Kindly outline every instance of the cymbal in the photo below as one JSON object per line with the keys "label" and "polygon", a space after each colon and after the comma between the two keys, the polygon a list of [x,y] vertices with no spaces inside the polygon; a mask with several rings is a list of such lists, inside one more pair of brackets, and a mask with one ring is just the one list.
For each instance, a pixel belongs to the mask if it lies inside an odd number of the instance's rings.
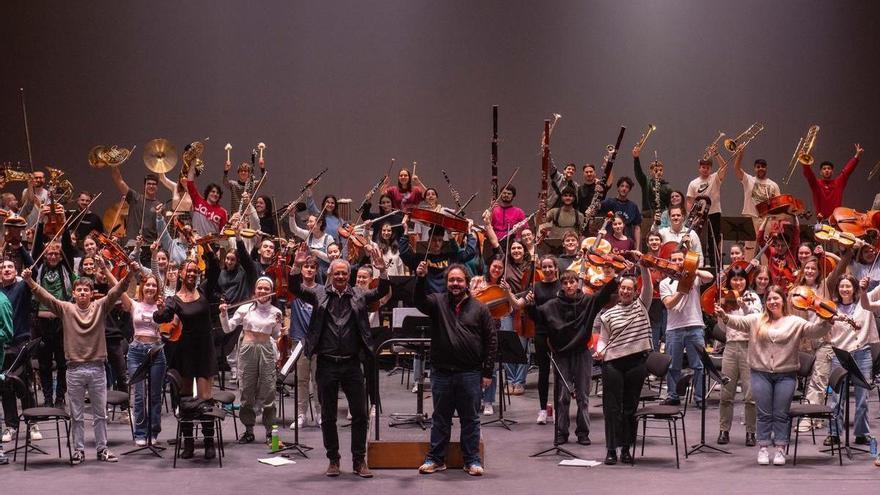
{"label": "cymbal", "polygon": [[147,169],[155,173],[166,173],[170,171],[175,167],[178,160],[178,155],[175,147],[169,140],[162,138],[158,138],[150,141],[146,144],[143,155],[144,162]]}

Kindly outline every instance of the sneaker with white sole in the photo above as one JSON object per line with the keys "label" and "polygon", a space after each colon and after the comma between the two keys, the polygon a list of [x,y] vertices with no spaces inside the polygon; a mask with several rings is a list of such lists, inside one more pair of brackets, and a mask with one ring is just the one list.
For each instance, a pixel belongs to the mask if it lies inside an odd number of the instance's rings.
{"label": "sneaker with white sole", "polygon": [[777,466],[781,466],[786,464],[786,458],[784,453],[784,449],[782,447],[778,447],[773,459],[773,464]]}
{"label": "sneaker with white sole", "polygon": [[757,463],[760,465],[769,465],[770,461],[768,449],[765,447],[761,447],[758,452],[757,459]]}
{"label": "sneaker with white sole", "polygon": [[71,459],[71,464],[73,465],[77,465],[82,464],[85,460],[85,455],[84,451],[80,450],[77,450],[73,452]]}
{"label": "sneaker with white sole", "polygon": [[0,465],[5,465],[9,464],[9,460],[8,458],[2,450],[0,450]]}
{"label": "sneaker with white sole", "polygon": [[419,473],[424,474],[431,474],[437,472],[446,470],[447,466],[443,463],[438,463],[432,460],[426,460],[419,468]]}
{"label": "sneaker with white sole", "polygon": [[118,457],[106,448],[97,453],[97,458],[99,461],[113,463],[118,462]]}
{"label": "sneaker with white sole", "polygon": [[464,471],[471,476],[481,476],[484,474],[484,470],[482,466],[478,463],[472,463],[464,467]]}
{"label": "sneaker with white sole", "polygon": [[810,432],[813,428],[813,424],[811,420],[806,418],[802,418],[798,424],[798,431],[802,433]]}
{"label": "sneaker with white sole", "polygon": [[142,447],[147,445],[147,440],[144,438],[137,438],[135,441],[135,445],[138,447]]}
{"label": "sneaker with white sole", "polygon": [[18,431],[14,428],[6,428],[2,434],[2,440],[0,440],[4,443],[12,442],[16,437]]}
{"label": "sneaker with white sole", "polygon": [[546,410],[542,409],[543,410],[540,410],[537,417],[536,422],[538,424],[544,425],[547,424],[548,415]]}
{"label": "sneaker with white sole", "polygon": [[39,430],[39,426],[35,424],[30,427],[30,431],[31,439],[34,441],[38,441],[43,439],[43,436]]}
{"label": "sneaker with white sole", "polygon": [[494,408],[492,404],[488,403],[484,405],[483,410],[483,415],[486,416],[490,416],[494,414]]}

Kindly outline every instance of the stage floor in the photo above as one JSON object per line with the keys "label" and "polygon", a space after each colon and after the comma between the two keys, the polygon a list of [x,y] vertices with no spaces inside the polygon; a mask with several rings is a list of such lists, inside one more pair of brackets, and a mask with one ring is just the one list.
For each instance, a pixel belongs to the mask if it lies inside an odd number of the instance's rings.
{"label": "stage floor", "polygon": [[[512,398],[512,404],[505,416],[518,421],[509,431],[499,427],[483,427],[483,436],[487,453],[485,477],[473,479],[457,468],[425,477],[414,470],[376,470],[374,480],[363,480],[351,474],[348,428],[340,428],[343,475],[333,480],[322,476],[327,464],[318,427],[310,426],[301,430],[301,443],[314,447],[307,460],[295,455],[296,465],[272,467],[258,463],[256,459],[269,456],[262,444],[236,445],[231,421],[227,419],[223,430],[227,443],[223,469],[218,469],[216,461],[197,460],[178,460],[178,469],[172,469],[172,448],[166,451],[163,460],[145,455],[121,456],[122,452],[133,448],[128,425],[117,422],[109,425],[110,448],[121,457],[118,464],[99,463],[95,457],[90,423],[86,424],[87,462],[74,468],[57,459],[54,441],[44,440],[38,443],[52,455],[31,455],[28,472],[23,472],[21,455],[18,463],[0,466],[0,483],[4,493],[17,494],[17,490],[37,487],[46,493],[82,493],[89,491],[130,494],[178,493],[182,490],[197,489],[201,493],[341,493],[345,490],[370,490],[376,493],[450,494],[462,490],[485,490],[506,495],[541,493],[575,493],[612,489],[617,493],[637,492],[660,493],[747,493],[775,491],[782,493],[798,490],[799,495],[826,494],[829,489],[851,493],[873,493],[880,474],[869,455],[860,453],[840,467],[829,455],[818,452],[826,431],[817,432],[818,447],[813,445],[809,434],[801,436],[798,466],[781,467],[756,465],[756,448],[745,447],[741,405],[736,405],[731,444],[724,446],[733,454],[698,453],[685,460],[682,450],[681,470],[676,470],[673,446],[665,438],[649,438],[644,458],[639,456],[635,467],[624,465],[578,468],[557,466],[560,457],[529,458],[530,454],[552,446],[553,425],[535,425],[537,410],[536,373],[530,373],[525,395]],[[416,428],[388,428],[388,413],[415,411],[415,396],[401,385],[399,376],[388,377],[383,371],[381,380],[385,415],[381,419],[383,440],[428,440],[428,433]],[[591,396],[591,447],[570,443],[564,446],[584,459],[603,460],[605,452],[601,397]],[[707,443],[714,446],[718,431],[718,400],[710,400],[707,412]],[[700,411],[689,407],[686,420],[689,445],[699,441]],[[174,435],[174,418],[166,413],[160,437],[163,441]],[[288,429],[293,409],[293,399],[287,399],[287,416],[281,440],[292,440],[293,431]],[[870,408],[871,427],[876,431],[880,426],[875,393]],[[343,399],[340,408],[340,424],[346,423]],[[257,438],[262,436],[262,426],[256,427]],[[665,434],[666,429],[653,431],[655,435]],[[430,412],[430,399],[426,399],[426,409]]]}

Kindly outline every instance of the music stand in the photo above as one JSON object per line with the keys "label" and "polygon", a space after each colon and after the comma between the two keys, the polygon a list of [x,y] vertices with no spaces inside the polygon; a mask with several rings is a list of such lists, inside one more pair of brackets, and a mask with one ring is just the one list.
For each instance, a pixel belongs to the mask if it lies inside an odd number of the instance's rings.
{"label": "music stand", "polygon": [[498,378],[496,382],[499,398],[499,415],[498,419],[490,420],[480,424],[484,426],[500,426],[510,431],[510,425],[519,423],[518,422],[504,417],[505,405],[506,376],[503,370],[503,363],[514,364],[528,364],[528,359],[525,350],[519,340],[519,336],[514,331],[497,331],[498,349],[497,355],[498,359]]}
{"label": "music stand", "polygon": [[146,358],[138,367],[131,376],[128,381],[129,388],[137,384],[146,381],[144,394],[145,398],[144,413],[146,417],[147,425],[147,437],[145,446],[136,448],[123,453],[121,455],[127,455],[143,451],[147,451],[158,458],[163,456],[159,453],[166,448],[153,444],[152,421],[151,408],[152,404],[151,397],[152,393],[151,380],[151,368],[155,361],[157,355],[163,351],[164,345],[161,343],[148,351]]}
{"label": "music stand", "polygon": [[[554,408],[556,409],[554,413],[553,443],[551,447],[530,455],[530,457],[540,457],[552,453],[555,455],[577,458],[577,456],[570,451],[562,447],[557,443],[556,438],[558,424],[558,420],[561,410],[557,401],[560,394],[555,394],[558,384],[554,384]],[[576,392],[564,377],[555,360],[554,354],[551,350],[549,357],[552,365],[556,372],[556,376],[566,389],[572,398],[576,403]],[[582,414],[586,414],[584,410]]]}
{"label": "music stand", "polygon": [[[299,404],[298,370],[296,365],[298,361],[304,353],[304,345],[300,341],[291,352],[289,357],[279,372],[281,376],[277,381],[283,382],[292,369],[294,374],[294,442],[291,444],[287,444],[275,451],[269,451],[270,454],[279,454],[282,452],[290,450],[295,451],[305,458],[309,458],[305,452],[314,448],[299,442],[299,424],[298,420],[299,414],[298,410]],[[291,454],[280,454],[285,457],[290,457]],[[283,402],[283,396],[279,399]]]}
{"label": "music stand", "polygon": [[[870,391],[873,387],[861,371],[851,353],[837,347],[833,347],[832,349],[842,368],[847,371],[839,392],[838,408],[842,402],[844,409],[843,421],[844,425],[844,442],[839,448],[845,450],[848,458],[853,459],[852,451],[857,451],[863,453],[870,453],[869,450],[864,449],[850,445],[849,437],[850,435],[850,422],[849,385],[851,384],[856,387],[860,387]],[[840,428],[838,424],[838,436],[840,433]]]}
{"label": "music stand", "polygon": [[748,241],[754,241],[756,238],[756,233],[754,229],[754,225],[750,217],[736,216],[721,216],[720,232],[725,240],[741,243]]}
{"label": "music stand", "polygon": [[[415,414],[401,413],[394,413],[390,415],[393,421],[389,423],[390,428],[407,425],[417,425],[424,431],[433,422],[424,411],[424,379],[427,361],[427,348],[431,345],[423,343],[412,345],[415,352],[414,359],[419,358],[423,360],[422,371],[418,377],[414,376],[416,387],[416,410]],[[425,337],[432,324],[431,318],[423,316],[408,315],[403,318],[402,331],[404,335]]]}
{"label": "music stand", "polygon": [[710,376],[716,381],[724,385],[730,382],[730,378],[721,374],[715,366],[705,348],[700,345],[695,348],[703,367],[703,371],[702,390],[700,391],[701,429],[700,442],[692,446],[690,451],[686,452],[686,456],[699,452],[703,449],[710,449],[719,453],[732,454],[729,451],[710,445],[706,443],[706,421],[707,391],[707,383]]}

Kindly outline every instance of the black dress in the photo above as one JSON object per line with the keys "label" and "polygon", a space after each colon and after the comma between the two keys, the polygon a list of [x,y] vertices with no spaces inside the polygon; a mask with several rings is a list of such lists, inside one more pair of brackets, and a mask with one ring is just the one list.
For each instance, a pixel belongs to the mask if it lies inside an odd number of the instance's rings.
{"label": "black dress", "polygon": [[164,311],[154,314],[154,320],[159,323],[166,323],[171,321],[175,314],[182,323],[182,333],[169,367],[176,370],[184,377],[212,377],[217,375],[219,370],[215,351],[215,347],[210,316],[210,304],[202,289],[198,289],[199,298],[191,302],[184,302],[176,295],[168,298]]}

